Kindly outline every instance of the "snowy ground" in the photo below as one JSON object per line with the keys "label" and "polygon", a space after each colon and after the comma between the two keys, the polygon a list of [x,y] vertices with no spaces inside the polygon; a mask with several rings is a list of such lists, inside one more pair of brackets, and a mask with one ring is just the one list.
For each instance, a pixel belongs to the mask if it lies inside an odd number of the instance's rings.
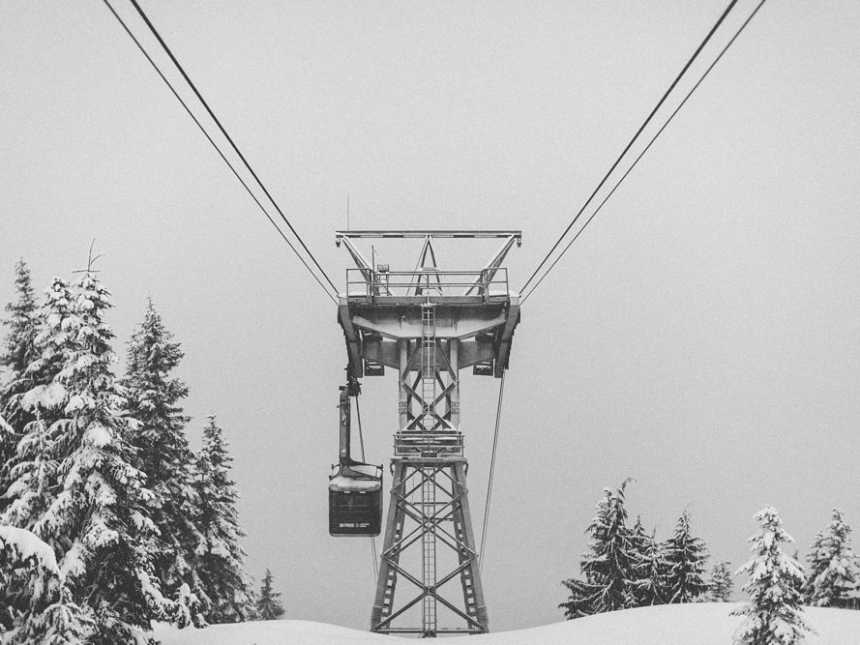
{"label": "snowy ground", "polygon": [[[729,611],[740,605],[708,603],[651,607],[617,612],[530,629],[479,636],[451,638],[444,641],[474,645],[731,645],[733,633],[740,619],[729,615]],[[178,630],[156,631],[155,635],[166,645],[350,645],[381,644],[407,640],[373,634],[325,624],[293,620],[284,620],[212,627],[201,630]],[[860,611],[808,608],[806,614],[807,621],[818,633],[808,635],[804,645],[860,645]]]}

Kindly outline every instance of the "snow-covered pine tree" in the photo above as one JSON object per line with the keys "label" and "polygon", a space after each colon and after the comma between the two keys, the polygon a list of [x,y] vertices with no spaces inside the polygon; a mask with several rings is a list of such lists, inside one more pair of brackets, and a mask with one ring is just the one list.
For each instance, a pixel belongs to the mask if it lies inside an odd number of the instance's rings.
{"label": "snow-covered pine tree", "polygon": [[5,305],[9,316],[1,322],[7,330],[4,344],[0,357],[0,365],[5,369],[5,376],[0,393],[1,411],[10,425],[22,428],[26,422],[20,422],[16,415],[20,413],[20,407],[13,405],[13,400],[29,388],[25,373],[28,366],[35,357],[35,348],[34,343],[39,323],[35,293],[32,285],[30,269],[21,258],[15,265],[15,289],[18,299]]}
{"label": "snow-covered pine tree", "polygon": [[249,596],[249,586],[243,564],[245,554],[239,542],[244,534],[239,526],[237,509],[238,495],[235,483],[229,478],[232,460],[221,429],[216,423],[214,416],[210,416],[203,435],[203,445],[196,464],[195,485],[198,495],[198,506],[197,526],[204,539],[198,550],[195,568],[209,603],[207,621],[213,623],[238,622],[246,620],[251,612]]}
{"label": "snow-covered pine tree", "polygon": [[702,539],[692,535],[691,531],[689,513],[685,510],[679,518],[673,534],[664,544],[663,550],[667,567],[665,580],[668,603],[682,603],[693,602],[708,592],[708,584],[705,580],[706,562],[709,554],[706,545]]}
{"label": "snow-covered pine tree", "polygon": [[7,464],[7,480],[4,491],[0,491],[0,523],[32,530],[42,516],[60,484],[58,468],[69,448],[63,428],[56,423],[65,417],[64,408],[68,400],[68,393],[59,376],[61,371],[74,352],[74,339],[70,331],[74,317],[72,310],[74,296],[66,281],[54,276],[50,287],[46,292],[46,299],[37,316],[40,322],[34,341],[33,358],[24,370],[21,382],[29,383],[29,390],[13,398],[13,405],[32,418],[16,436],[18,441],[14,452]]}
{"label": "snow-covered pine tree", "polygon": [[147,304],[144,319],[133,335],[129,344],[126,375],[123,381],[128,415],[138,420],[129,437],[137,456],[136,466],[145,474],[145,485],[154,495],[149,509],[160,536],[152,547],[155,570],[165,594],[179,602],[179,613],[173,620],[181,627],[189,625],[204,626],[207,600],[196,573],[191,565],[203,540],[194,521],[197,510],[197,493],[194,487],[194,458],[184,431],[188,418],[183,413],[181,402],[187,395],[187,388],[181,380],[170,375],[184,356],[180,344],[175,342],[150,300]]}
{"label": "snow-covered pine tree", "polygon": [[749,538],[754,557],[737,571],[737,575],[745,573],[750,576],[742,589],[750,594],[751,602],[732,614],[746,616],[735,635],[735,643],[747,645],[796,645],[802,641],[804,632],[810,630],[804,621],[801,603],[805,577],[801,566],[797,560],[787,555],[782,549],[782,545],[794,541],[783,529],[781,517],[773,507],[767,507],[756,513],[755,518],[761,527],[761,532]]}
{"label": "snow-covered pine tree", "polygon": [[23,529],[0,525],[0,629],[3,633],[2,642],[11,645],[30,645],[37,643],[48,645],[78,645],[87,641],[93,635],[93,622],[90,611],[74,603],[62,580],[53,550],[32,533]]}
{"label": "snow-covered pine tree", "polygon": [[34,357],[35,349],[34,343],[38,324],[37,305],[29,268],[22,258],[15,264],[15,289],[18,299],[7,304],[8,318],[1,321],[7,331],[3,348],[0,352],[0,412],[8,422],[5,426],[0,426],[0,509],[4,508],[2,495],[9,483],[9,462],[14,452],[17,440],[24,428],[32,419],[32,415],[23,409],[20,404],[20,397],[31,385],[25,373],[27,367]]}
{"label": "snow-covered pine tree", "polygon": [[655,533],[647,534],[638,518],[633,530],[633,540],[635,557],[634,562],[635,579],[634,584],[636,601],[636,606],[651,606],[665,603],[668,592],[666,585],[666,578],[667,564],[662,549],[662,545],[656,540]]}
{"label": "snow-covered pine tree", "polygon": [[[74,293],[70,293],[64,282],[56,278],[49,295],[49,314],[37,339],[41,355],[26,368],[38,384],[22,397],[23,404],[45,414],[30,425],[31,432],[41,431],[43,443],[20,441],[17,448],[12,502],[2,520],[32,531],[53,548],[59,559],[59,567],[74,603],[88,605],[97,621],[93,643],[130,642],[135,627],[149,628],[151,618],[165,618],[175,607],[162,596],[146,549],[157,531],[146,509],[152,497],[143,485],[143,475],[131,464],[135,456],[127,440],[128,422],[121,412],[123,404],[121,390],[111,370],[114,357],[109,344],[114,336],[102,318],[109,304],[109,294],[90,271],[82,275]],[[27,498],[37,472],[45,472],[57,483],[41,490],[39,499]],[[40,444],[45,455],[34,454]]]}
{"label": "snow-covered pine tree", "polygon": [[712,568],[709,583],[709,590],[708,592],[709,600],[713,602],[729,602],[734,588],[733,578],[730,567],[730,563],[726,561],[715,564]]}
{"label": "snow-covered pine tree", "polygon": [[266,568],[266,572],[256,599],[256,609],[257,619],[262,620],[271,620],[276,619],[283,615],[285,611],[280,601],[281,593],[275,591],[273,587],[273,576],[270,570]]}
{"label": "snow-covered pine tree", "polygon": [[570,593],[569,599],[559,605],[567,619],[571,619],[624,608],[635,605],[635,578],[633,548],[631,544],[631,530],[626,526],[625,491],[628,479],[615,492],[604,488],[604,494],[597,504],[597,513],[586,531],[591,537],[587,551],[582,557],[580,567],[584,579],[572,579],[561,581]]}
{"label": "snow-covered pine tree", "polygon": [[818,533],[807,556],[809,572],[805,589],[805,603],[817,606],[848,608],[859,608],[857,603],[860,598],[860,569],[850,542],[851,527],[846,523],[840,510],[833,509],[831,521],[826,531]]}

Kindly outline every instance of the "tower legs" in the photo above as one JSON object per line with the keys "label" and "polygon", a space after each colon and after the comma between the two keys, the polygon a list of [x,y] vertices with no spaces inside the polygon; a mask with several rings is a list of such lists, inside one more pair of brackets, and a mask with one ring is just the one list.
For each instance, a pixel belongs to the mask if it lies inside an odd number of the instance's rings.
{"label": "tower legs", "polygon": [[[444,633],[482,633],[488,631],[488,619],[478,567],[478,556],[472,527],[466,480],[467,461],[461,457],[394,459],[392,465],[394,474],[375,599],[371,619],[371,631],[385,633],[414,633],[429,637]],[[449,621],[457,625],[440,627],[440,623]],[[395,598],[397,590],[404,598]],[[458,590],[455,579],[460,581]]]}

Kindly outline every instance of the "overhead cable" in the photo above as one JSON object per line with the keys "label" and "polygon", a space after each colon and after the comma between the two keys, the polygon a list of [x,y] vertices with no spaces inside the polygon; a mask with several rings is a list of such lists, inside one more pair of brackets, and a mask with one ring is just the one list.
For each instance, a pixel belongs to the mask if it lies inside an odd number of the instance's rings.
{"label": "overhead cable", "polygon": [[109,0],[103,0],[103,2],[162,80],[215,150],[236,178],[278,233],[330,299],[336,303],[337,301],[328,289],[277,224],[275,220],[260,201],[198,119],[137,38],[111,4]]}
{"label": "overhead cable", "polygon": [[483,517],[480,548],[479,553],[479,571],[482,570],[485,558],[485,550],[489,521],[493,487],[494,483],[494,475],[500,427],[505,377],[507,371],[503,371],[500,380],[500,385],[497,406],[493,439],[487,489]]}
{"label": "overhead cable", "polygon": [[[359,398],[357,395],[354,397],[356,410],[356,416],[358,424],[361,455],[362,462],[366,461],[365,449],[362,424],[359,403]],[[378,578],[378,557],[375,536],[370,536],[371,555],[372,563],[372,570],[374,579]]]}
{"label": "overhead cable", "polygon": [[662,133],[713,69],[755,16],[763,5],[766,0],[760,0],[754,9],[692,87],[644,148],[637,156],[629,167],[577,232],[530,290],[521,299],[522,305],[538,287],[599,212],[605,204],[648,151],[652,145]]}
{"label": "overhead cable", "polygon": [[550,249],[520,289],[520,293],[524,292],[570,231],[638,138],[693,63],[736,4],[738,0],[731,0],[723,12],[657,103],[604,175],[596,187],[586,200]]}
{"label": "overhead cable", "polygon": [[130,0],[132,4],[169,57],[222,133],[276,210],[281,218],[298,240],[302,247],[336,294],[337,288],[305,243],[301,236],[289,221],[276,201],[223,125],[197,87],[186,72],[184,68],[136,0]]}

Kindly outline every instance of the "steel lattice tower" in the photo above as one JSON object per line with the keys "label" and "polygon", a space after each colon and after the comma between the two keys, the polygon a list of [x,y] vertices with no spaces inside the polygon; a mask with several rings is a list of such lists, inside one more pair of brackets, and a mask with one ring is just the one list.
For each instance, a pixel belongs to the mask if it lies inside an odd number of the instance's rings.
{"label": "steel lattice tower", "polygon": [[[426,637],[444,633],[480,633],[489,631],[466,483],[468,466],[460,424],[460,372],[471,366],[474,375],[501,377],[508,364],[513,334],[520,317],[518,297],[509,291],[506,269],[500,266],[510,248],[521,243],[520,231],[339,231],[336,240],[349,251],[357,267],[347,270],[347,289],[339,298],[338,318],[344,332],[349,359],[348,370],[350,378],[382,375],[386,367],[396,370],[399,427],[394,436],[393,477],[370,630],[385,633],[417,633]],[[438,268],[433,239],[501,238],[504,244],[484,266],[464,270],[445,270]],[[352,242],[355,238],[424,239],[415,270],[394,272],[386,266],[370,266]]]}

